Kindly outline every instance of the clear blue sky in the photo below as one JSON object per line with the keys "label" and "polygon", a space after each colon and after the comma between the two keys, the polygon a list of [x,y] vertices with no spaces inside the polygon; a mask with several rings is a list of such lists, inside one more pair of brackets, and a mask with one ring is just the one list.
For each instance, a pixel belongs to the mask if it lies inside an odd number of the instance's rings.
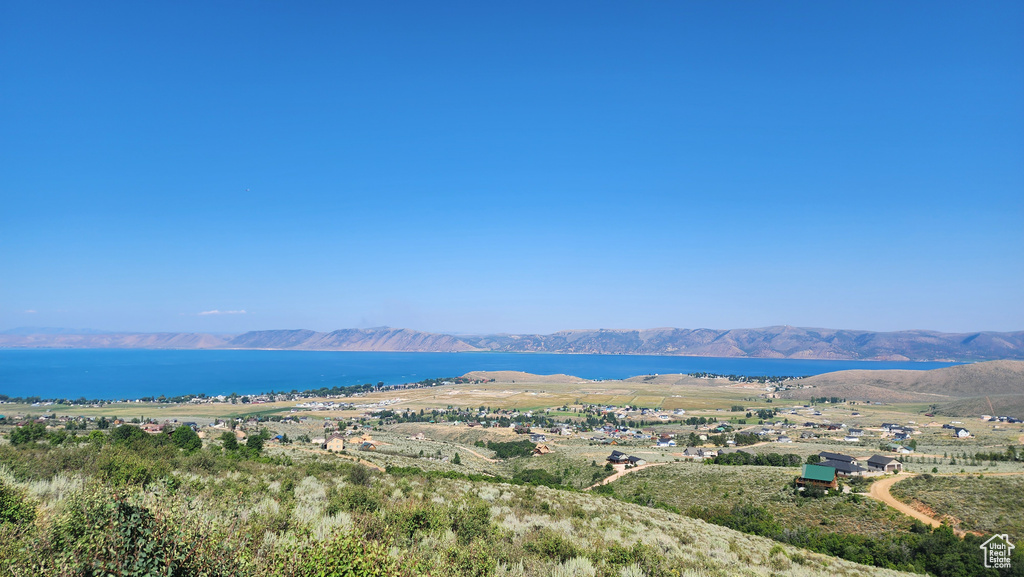
{"label": "clear blue sky", "polygon": [[756,327],[777,324],[857,329],[1024,330],[1024,2],[982,2],[31,2],[0,3],[0,329],[21,326],[229,332],[277,328],[328,329],[385,325],[451,332],[549,332],[565,328]]}

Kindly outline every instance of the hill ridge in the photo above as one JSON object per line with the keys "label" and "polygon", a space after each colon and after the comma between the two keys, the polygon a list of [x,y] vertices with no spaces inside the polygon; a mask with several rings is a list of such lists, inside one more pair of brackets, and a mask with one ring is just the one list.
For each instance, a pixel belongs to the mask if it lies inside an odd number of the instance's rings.
{"label": "hill ridge", "polygon": [[946,361],[1024,360],[1024,331],[998,332],[945,333],[920,329],[888,332],[843,329],[809,328],[780,325],[753,329],[664,328],[642,329],[570,329],[547,334],[454,335],[388,327],[341,329],[327,332],[299,329],[252,331],[238,335],[221,335],[202,333],[91,333],[83,334],[55,333],[26,334],[22,331],[0,333],[0,347],[37,348],[203,348],[419,352],[468,352],[473,351],[587,354],[675,355],[690,356],[841,360]]}

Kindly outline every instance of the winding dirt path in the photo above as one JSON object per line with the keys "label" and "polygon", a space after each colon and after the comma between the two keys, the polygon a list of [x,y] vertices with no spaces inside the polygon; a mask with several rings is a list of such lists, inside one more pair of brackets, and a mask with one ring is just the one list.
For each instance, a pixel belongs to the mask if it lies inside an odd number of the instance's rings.
{"label": "winding dirt path", "polygon": [[495,459],[488,458],[472,449],[464,446],[459,447],[463,449],[474,456],[483,460],[487,462],[495,463],[499,461]]}
{"label": "winding dirt path", "polygon": [[900,475],[887,478],[872,483],[870,490],[866,495],[887,505],[905,514],[933,527],[940,527],[941,521],[935,518],[929,516],[898,500],[890,494],[890,487],[897,482],[916,476],[911,474],[902,474]]}
{"label": "winding dirt path", "polygon": [[[941,526],[941,520],[930,516],[906,503],[898,500],[890,494],[890,488],[899,481],[917,476],[918,475],[904,473],[900,475],[882,479],[871,484],[870,492],[861,494],[880,501],[901,512],[933,527]],[[993,473],[984,473],[985,476],[996,476],[1019,475],[1024,474],[1024,472],[995,472]],[[952,477],[965,476],[976,474],[954,473],[955,474],[935,475]],[[954,526],[959,525],[960,521],[949,515],[944,515],[952,521]],[[961,537],[967,532],[954,528],[954,533]]]}
{"label": "winding dirt path", "polygon": [[584,489],[584,491],[589,491],[590,489],[610,483],[627,474],[645,469],[646,468],[667,464],[668,463],[648,463],[631,468],[626,469],[624,465],[615,465],[616,472],[610,476]]}

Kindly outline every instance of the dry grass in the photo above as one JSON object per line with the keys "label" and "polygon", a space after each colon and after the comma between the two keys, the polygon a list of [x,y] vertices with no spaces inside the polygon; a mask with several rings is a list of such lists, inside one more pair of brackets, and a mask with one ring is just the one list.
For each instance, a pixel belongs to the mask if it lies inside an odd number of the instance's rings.
{"label": "dry grass", "polygon": [[967,475],[963,476],[936,476],[929,478],[921,476],[900,481],[892,486],[890,493],[900,500],[912,505],[922,505],[939,517],[948,516],[957,520],[956,527],[963,530],[987,533],[1009,533],[1013,542],[1024,537],[1024,506],[1018,497],[1024,494],[1024,475],[1000,476]]}

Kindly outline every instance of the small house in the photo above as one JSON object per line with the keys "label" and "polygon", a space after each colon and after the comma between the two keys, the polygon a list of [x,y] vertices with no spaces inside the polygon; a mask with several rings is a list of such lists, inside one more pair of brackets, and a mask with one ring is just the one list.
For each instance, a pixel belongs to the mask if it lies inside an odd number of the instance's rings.
{"label": "small house", "polygon": [[611,454],[605,460],[614,464],[623,464],[628,462],[628,456],[625,454],[617,450],[613,450]]}
{"label": "small house", "polygon": [[837,473],[835,468],[820,465],[806,464],[803,468],[801,476],[797,480],[797,485],[804,487],[810,486],[819,487],[825,489],[836,489],[838,486]]}
{"label": "small house", "polygon": [[542,455],[550,453],[551,449],[547,445],[543,444],[538,444],[533,450],[533,455]]}
{"label": "small house", "polygon": [[534,443],[541,443],[546,441],[546,436],[543,434],[538,434],[534,433],[536,434],[531,434],[530,440]]}
{"label": "small house", "polygon": [[865,471],[865,469],[854,463],[846,461],[841,461],[827,460],[819,463],[819,465],[827,467],[831,467],[835,469],[837,474],[844,477],[861,476]]}
{"label": "small house", "polygon": [[822,461],[834,461],[847,463],[857,465],[858,463],[856,458],[854,457],[842,454],[823,451],[818,454]]}
{"label": "small house", "polygon": [[967,429],[959,427],[953,428],[953,436],[957,438],[966,438],[970,437],[970,433]]}
{"label": "small house", "polygon": [[327,450],[335,452],[341,452],[344,448],[344,436],[339,434],[332,434],[321,447]]}
{"label": "small house", "polygon": [[644,459],[634,456],[627,456],[627,460],[630,465],[637,466],[646,464],[646,461]]}
{"label": "small house", "polygon": [[697,459],[699,458],[703,458],[703,452],[701,448],[693,447],[688,447],[683,450],[683,456],[689,458]]}
{"label": "small house", "polygon": [[867,461],[869,471],[879,471],[889,473],[898,473],[902,471],[902,463],[893,458],[880,455],[874,455]]}

